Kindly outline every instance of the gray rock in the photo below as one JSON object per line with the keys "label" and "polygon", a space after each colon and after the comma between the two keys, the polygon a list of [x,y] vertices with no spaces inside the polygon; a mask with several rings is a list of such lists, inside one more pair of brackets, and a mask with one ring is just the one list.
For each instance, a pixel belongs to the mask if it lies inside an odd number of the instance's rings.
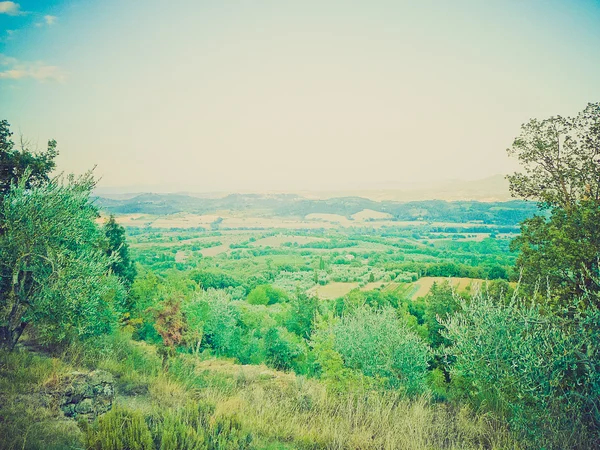
{"label": "gray rock", "polygon": [[97,370],[89,373],[75,372],[71,373],[62,390],[62,394],[60,400],[60,407],[66,416],[76,418],[85,418],[91,421],[97,416],[111,410],[115,394],[113,376],[107,371]]}

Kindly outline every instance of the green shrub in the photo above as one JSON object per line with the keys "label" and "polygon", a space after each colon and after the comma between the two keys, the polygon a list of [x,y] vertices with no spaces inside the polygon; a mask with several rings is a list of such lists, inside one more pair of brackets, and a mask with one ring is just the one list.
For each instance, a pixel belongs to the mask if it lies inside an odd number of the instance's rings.
{"label": "green shrub", "polygon": [[247,296],[247,302],[254,305],[269,305],[290,301],[285,291],[275,288],[268,284],[255,287]]}
{"label": "green shrub", "polygon": [[454,344],[446,350],[455,360],[451,374],[464,386],[464,394],[479,406],[497,413],[507,418],[512,428],[534,447],[551,449],[574,448],[597,448],[600,443],[600,351],[600,311],[595,307],[584,307],[585,302],[575,304],[567,311],[557,315],[539,305],[531,305],[515,300],[508,303],[498,302],[488,296],[477,295],[469,303],[461,301],[462,311],[451,317],[445,324],[447,331],[443,333]]}
{"label": "green shrub", "polygon": [[333,339],[333,350],[341,355],[345,366],[351,369],[356,370],[367,376],[381,379],[388,387],[401,388],[411,395],[424,392],[426,388],[427,362],[430,355],[429,347],[404,323],[398,319],[395,309],[389,308],[384,308],[378,311],[365,307],[355,309],[351,314],[337,320],[333,320],[327,330],[320,330],[321,333],[330,333]]}
{"label": "green shrub", "polygon": [[267,361],[273,367],[280,370],[291,370],[295,365],[295,361],[302,353],[302,348],[298,342],[299,338],[283,328],[270,328],[264,337]]}

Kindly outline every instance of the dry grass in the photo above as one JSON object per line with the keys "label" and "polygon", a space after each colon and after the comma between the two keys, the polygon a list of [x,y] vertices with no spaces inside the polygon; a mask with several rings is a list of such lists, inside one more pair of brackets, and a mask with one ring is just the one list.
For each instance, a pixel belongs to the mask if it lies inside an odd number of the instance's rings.
{"label": "dry grass", "polygon": [[448,282],[458,291],[463,291],[470,287],[471,290],[485,282],[485,280],[468,278],[452,277],[422,277],[413,284],[418,287],[413,293],[412,298],[415,299],[427,295],[434,283],[440,284],[444,282]]}
{"label": "dry grass", "polygon": [[359,287],[359,282],[332,282],[323,286],[319,285],[312,288],[309,293],[317,295],[320,299],[335,299],[343,296],[347,294],[352,290]]}
{"label": "dry grass", "polygon": [[[173,372],[153,374],[147,369],[148,393],[143,395],[120,396],[115,403],[146,417],[155,417],[157,413],[174,416],[191,404],[215,405],[209,423],[225,423],[229,420],[240,424],[241,430],[252,434],[255,449],[408,449],[421,450],[444,449],[518,449],[517,445],[508,432],[488,415],[475,414],[466,407],[455,407],[430,401],[427,397],[409,399],[395,392],[358,390],[341,394],[330,390],[320,381],[301,377],[262,366],[238,365],[231,360],[215,359],[200,361],[191,355],[181,355],[176,358],[182,369],[175,371],[177,364],[173,363]],[[11,401],[0,404],[0,432],[4,433],[1,448],[41,448],[42,442],[44,448],[81,448],[82,436],[74,421],[65,419],[52,408],[37,405],[33,398],[23,396],[23,391],[32,391],[54,385],[64,372],[73,369],[51,358],[20,354],[3,356],[2,386],[6,390],[13,383]],[[145,347],[132,346],[133,350],[143,352]]]}
{"label": "dry grass", "polygon": [[352,215],[353,220],[360,220],[362,221],[370,219],[376,220],[391,219],[394,217],[391,214],[372,210],[370,209],[365,209],[361,211]]}
{"label": "dry grass", "polygon": [[474,414],[466,407],[456,409],[442,404],[434,404],[424,397],[411,400],[392,392],[359,392],[340,394],[330,393],[322,383],[261,367],[241,366],[228,362],[215,362],[197,364],[200,371],[210,371],[212,376],[228,377],[237,380],[237,389],[233,392],[222,389],[217,384],[198,390],[195,395],[197,400],[207,401],[216,405],[215,415],[221,417],[234,417],[242,423],[244,428],[266,441],[287,442],[299,448],[348,449],[502,449],[518,448],[509,434],[488,416]]}

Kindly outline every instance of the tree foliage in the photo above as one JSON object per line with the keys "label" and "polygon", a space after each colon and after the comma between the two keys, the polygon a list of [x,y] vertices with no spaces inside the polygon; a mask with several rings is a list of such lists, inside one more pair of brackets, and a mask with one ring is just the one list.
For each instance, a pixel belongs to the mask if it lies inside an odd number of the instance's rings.
{"label": "tree foliage", "polygon": [[[12,138],[13,133],[11,132],[9,122],[1,119],[0,124],[0,202],[10,189],[11,184],[16,184],[25,177],[24,186],[27,189],[35,187],[39,187],[50,181],[50,174],[55,168],[55,159],[58,154],[55,140],[49,140],[46,152],[32,152],[27,147],[27,143],[22,141],[20,150],[16,148]],[[28,175],[24,177],[25,171],[28,171]]]}
{"label": "tree foliage", "polygon": [[598,276],[600,253],[600,103],[591,103],[574,118],[557,116],[544,120],[532,120],[523,126],[521,135],[515,140],[509,154],[516,156],[523,166],[523,171],[508,177],[513,195],[538,201],[541,208],[548,212],[523,221],[521,229],[521,236],[513,242],[512,249],[521,251],[517,263],[522,271],[523,284],[531,292],[541,288],[550,292],[563,304],[572,296],[580,296],[589,291],[598,292],[600,286],[594,281]]}
{"label": "tree foliage", "polygon": [[511,156],[517,157],[522,166],[523,171],[508,176],[511,191],[514,196],[538,201],[549,207],[560,207],[568,210],[584,199],[590,199],[597,203],[600,201],[600,103],[591,103],[574,118],[557,116],[542,120],[533,119],[523,125],[521,133],[514,141],[508,152]]}
{"label": "tree foliage", "polygon": [[107,239],[107,244],[106,253],[108,257],[116,256],[115,262],[111,266],[113,273],[121,279],[127,288],[131,287],[137,273],[134,263],[129,254],[129,247],[126,240],[125,229],[117,223],[113,215],[111,215],[104,225],[103,230]]}
{"label": "tree foliage", "polygon": [[289,299],[286,293],[280,289],[275,288],[268,284],[262,285],[256,287],[248,294],[247,299],[248,303],[255,305],[270,305],[278,303],[287,302]]}
{"label": "tree foliage", "polygon": [[18,185],[13,185],[1,203],[0,224],[4,231],[0,236],[0,266],[2,270],[0,306],[0,344],[13,348],[24,329],[31,324],[42,337],[50,341],[61,341],[74,336],[92,336],[108,331],[116,321],[115,311],[123,298],[123,287],[117,278],[109,274],[109,269],[116,259],[107,256],[102,250],[104,237],[95,222],[97,211],[88,199],[94,183],[90,173],[78,178],[70,177],[65,183],[55,179],[42,186],[30,188],[26,171]]}
{"label": "tree foliage", "polygon": [[520,236],[513,241],[512,247],[520,252],[516,263],[522,270],[522,281],[529,290],[537,290],[545,294],[549,292],[563,303],[574,296],[580,296],[587,292],[599,292],[598,280],[600,251],[600,206],[588,200],[584,200],[568,210],[560,208],[554,209],[550,218],[537,216],[528,220],[523,223]]}
{"label": "tree foliage", "polygon": [[[345,366],[370,377],[378,378],[390,387],[400,388],[411,394],[422,393],[425,389],[425,379],[427,371],[427,364],[430,354],[429,347],[397,317],[396,312],[391,308],[384,308],[379,311],[366,307],[355,310],[350,314],[332,322],[329,328],[320,332],[325,334],[330,333],[333,338],[333,348],[341,357]],[[315,341],[319,341],[318,335]]]}
{"label": "tree foliage", "polygon": [[434,283],[429,292],[425,298],[424,322],[427,328],[428,336],[428,341],[432,348],[437,348],[443,345],[446,346],[452,344],[449,340],[443,337],[442,331],[445,329],[443,323],[461,308],[457,300],[450,283],[446,282],[440,284]]}
{"label": "tree foliage", "polygon": [[163,346],[159,348],[160,353],[163,358],[163,368],[168,369],[168,358],[174,356],[176,351],[176,347],[184,343],[187,330],[187,324],[185,316],[182,311],[182,298],[173,296],[160,303],[153,311],[155,319],[154,327],[162,339]]}

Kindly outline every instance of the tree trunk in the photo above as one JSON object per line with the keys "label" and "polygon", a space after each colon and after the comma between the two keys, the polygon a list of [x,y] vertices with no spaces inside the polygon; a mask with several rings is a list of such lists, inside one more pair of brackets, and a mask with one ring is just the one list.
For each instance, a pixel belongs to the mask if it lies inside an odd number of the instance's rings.
{"label": "tree trunk", "polygon": [[17,327],[13,329],[10,324],[6,325],[0,327],[0,347],[8,350],[13,351],[16,345],[22,334],[27,326],[27,322],[21,322]]}

